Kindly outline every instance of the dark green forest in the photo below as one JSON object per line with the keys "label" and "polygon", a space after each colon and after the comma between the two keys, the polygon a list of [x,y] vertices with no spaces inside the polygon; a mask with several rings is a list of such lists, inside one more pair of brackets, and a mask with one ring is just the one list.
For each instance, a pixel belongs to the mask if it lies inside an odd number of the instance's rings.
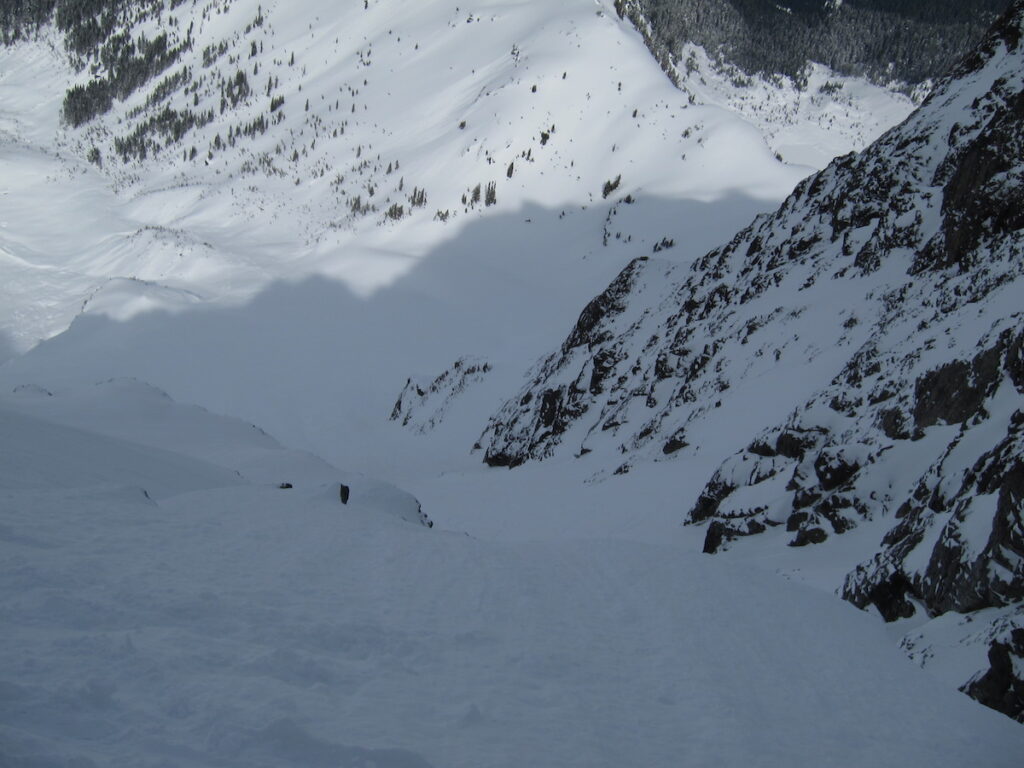
{"label": "dark green forest", "polygon": [[824,64],[842,74],[864,76],[881,84],[896,80],[912,86],[943,74],[979,41],[991,23],[1008,5],[1007,0],[797,0],[641,0],[616,0],[617,11],[646,33],[648,45],[665,67],[676,60],[683,45],[691,41],[706,48],[712,55],[750,74],[782,74],[798,80],[808,61]]}
{"label": "dark green forest", "polygon": [[133,23],[178,7],[185,0],[173,0],[167,5],[161,0],[0,0],[0,32],[6,45],[34,33],[42,26],[52,22],[64,35],[65,46],[73,61],[81,68],[90,66],[94,76],[87,84],[71,87],[64,98],[63,117],[71,126],[78,126],[109,110],[115,99],[123,99],[172,65],[191,44],[189,36],[176,44],[163,32],[151,40],[143,36],[133,37],[130,32]]}
{"label": "dark green forest", "polygon": [[6,45],[33,31],[50,20],[57,4],[56,0],[0,0],[0,32]]}

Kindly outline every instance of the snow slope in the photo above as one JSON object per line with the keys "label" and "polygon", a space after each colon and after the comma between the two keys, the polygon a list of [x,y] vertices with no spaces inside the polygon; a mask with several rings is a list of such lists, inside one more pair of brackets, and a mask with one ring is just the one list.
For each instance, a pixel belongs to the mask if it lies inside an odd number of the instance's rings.
{"label": "snow slope", "polygon": [[[91,66],[75,76],[42,40],[0,50],[6,196],[0,196],[3,301],[0,306],[0,353],[9,357],[74,324],[66,338],[38,348],[0,373],[6,387],[35,382],[52,388],[122,376],[151,381],[177,398],[260,423],[289,443],[313,449],[348,467],[387,476],[424,451],[458,465],[508,381],[544,349],[551,335],[634,255],[672,241],[671,256],[685,260],[708,249],[784,196],[807,170],[778,163],[755,128],[734,113],[716,107],[691,105],[651,60],[638,34],[601,3],[480,3],[471,10],[452,2],[380,4],[263,3],[236,0],[212,4],[184,3],[167,16],[129,27],[132,34],[167,32],[180,41],[191,27],[192,46],[162,78],[188,70],[188,85],[151,104],[156,81],[80,129],[59,125],[59,105],[69,82],[91,78]],[[425,450],[385,424],[407,378],[432,378],[467,354],[488,359],[500,373],[457,435]],[[167,109],[214,115],[176,141],[151,131],[146,157],[122,159],[115,146]],[[243,69],[252,93],[220,110],[221,86]],[[269,121],[266,132],[237,133],[262,116]],[[412,207],[413,190],[425,191],[427,205]],[[496,204],[486,205],[487,183],[495,183]],[[384,213],[398,203],[405,211],[398,221]],[[84,161],[95,147],[103,168]]]}
{"label": "snow slope", "polygon": [[680,53],[680,64],[671,69],[680,87],[697,103],[721,106],[739,114],[758,128],[773,151],[787,162],[821,169],[836,157],[865,148],[886,130],[905,119],[928,91],[931,84],[919,88],[912,98],[872,84],[865,79],[840,76],[821,64],[808,64],[801,84],[782,77],[749,76],[724,63],[714,61],[702,48],[689,44]]}
{"label": "snow slope", "polygon": [[[530,461],[576,457],[596,471],[622,474],[651,461],[678,464],[677,500],[686,523],[707,526],[703,551],[714,554],[741,537],[756,536],[797,549],[866,527],[836,559],[849,573],[832,571],[832,585],[859,607],[873,606],[886,621],[976,612],[992,623],[982,632],[963,627],[962,643],[995,642],[986,702],[1017,718],[1024,716],[1017,661],[1004,660],[1007,638],[1020,630],[1024,577],[1024,540],[1021,529],[1022,321],[1019,298],[1024,271],[1021,234],[1024,5],[1014,3],[980,47],[939,84],[917,112],[862,153],[843,157],[800,184],[775,214],[759,217],[730,241],[690,265],[640,257],[584,308],[562,345],[535,363],[528,380],[490,419],[478,444],[489,465],[515,467]],[[807,558],[791,554],[793,569]],[[974,692],[977,681],[959,681]],[[706,477],[708,459],[718,467]]]}
{"label": "snow slope", "polygon": [[[559,271],[589,275],[581,257],[595,254],[604,211],[584,216],[582,206],[601,205],[603,183],[622,176],[620,190],[655,208],[632,227],[633,247],[650,248],[659,198],[707,203],[730,197],[740,198],[688,217],[656,237],[694,228],[697,248],[707,247],[783,196],[804,172],[777,164],[754,128],[722,109],[695,108],[658,73],[637,35],[599,3],[479,3],[471,10],[452,2],[337,4],[306,0],[300,4],[232,0],[178,5],[171,14],[125,25],[132,36],[166,33],[192,45],[162,77],[115,105],[111,112],[75,129],[59,124],[64,89],[105,72],[98,63],[75,75],[48,46],[59,45],[53,37],[2,50],[6,175],[2,215],[9,290],[1,325],[19,351],[64,329],[83,306],[123,317],[157,305],[172,308],[195,301],[244,302],[276,280],[325,276],[364,298],[395,283],[475,223],[508,217],[487,239],[528,237],[524,219],[558,220],[576,247],[548,250]],[[180,137],[160,132],[169,115],[203,121]],[[45,290],[54,297],[46,315],[24,298]],[[71,240],[45,225],[59,217],[77,234]],[[518,264],[513,270],[527,283],[535,272]],[[495,184],[495,205],[485,204],[488,183]],[[84,161],[93,149],[102,169]]]}
{"label": "snow slope", "polygon": [[[0,50],[6,196],[1,196],[0,358],[21,352],[75,323],[65,338],[38,347],[0,372],[5,387],[34,382],[54,388],[123,376],[151,381],[180,400],[259,422],[289,443],[316,450],[344,466],[419,484],[442,470],[463,470],[480,425],[581,306],[639,252],[688,263],[781,199],[809,169],[777,162],[758,129],[731,109],[698,105],[666,80],[636,32],[603,1],[479,3],[470,9],[452,2],[333,5],[313,0],[287,4],[236,1],[178,4],[171,13],[127,25],[131,35],[164,33],[193,42],[173,67],[95,121],[75,129],[60,125],[59,108],[67,85],[94,77],[92,65],[76,75],[55,52],[56,36]],[[445,428],[427,440],[415,440],[384,423],[408,378],[432,380],[466,355],[486,360],[496,373],[455,406]],[[116,147],[166,112],[213,115],[178,139],[151,129],[144,159]],[[709,75],[707,101],[728,100],[729,81]],[[251,93],[236,100],[220,96],[241,70]],[[412,190],[425,191],[426,206],[412,207]],[[486,206],[486,183],[494,181],[496,204]],[[399,221],[384,214],[396,203],[404,207]],[[185,85],[158,88],[184,72]],[[241,132],[261,118],[267,131]],[[84,161],[95,148],[103,168]],[[483,187],[481,203],[472,204],[475,185]],[[850,148],[868,136],[849,134]],[[768,111],[787,121],[783,107]]]}
{"label": "snow slope", "polygon": [[[828,596],[765,574],[765,567],[692,559],[695,531],[679,529],[680,504],[737,444],[695,459],[686,478],[665,462],[607,481],[611,466],[564,457],[515,473],[489,471],[470,450],[488,416],[521,383],[521,372],[633,256],[652,253],[681,269],[783,198],[809,169],[781,164],[751,121],[719,106],[697,105],[670,84],[608,2],[348,2],[187,2],[130,30],[194,39],[167,77],[189,69],[179,90],[153,82],[86,127],[60,126],[59,107],[69,81],[86,82],[94,71],[71,72],[49,37],[0,50],[0,193],[0,357],[21,354],[0,367],[6,467],[0,470],[5,578],[1,753],[13,764],[382,765],[848,764],[863,757],[880,765],[1002,763],[1020,751],[1017,730],[905,664],[881,626]],[[409,378],[451,400],[415,402],[408,428],[386,421]],[[177,139],[148,125],[167,108],[212,116]],[[455,360],[473,360],[490,369],[447,390],[443,373]],[[438,526],[428,531],[415,498],[366,476],[385,477],[413,491]],[[248,421],[330,461],[283,449]],[[145,142],[146,156],[117,152],[133,135]],[[349,506],[338,505],[341,482],[353,488]],[[818,141],[797,131],[794,146]]]}
{"label": "snow slope", "polygon": [[[350,504],[337,500],[337,472],[313,458],[289,452],[249,425],[176,404],[147,385],[119,380],[57,396],[30,389],[0,399],[5,444],[30,445],[17,466],[0,462],[0,589],[4,631],[0,637],[0,759],[4,765],[158,766],[443,766],[792,765],[1015,765],[1024,741],[1019,729],[914,669],[899,656],[879,624],[836,600],[779,578],[757,578],[734,564],[680,558],[675,547],[614,541],[501,544],[410,523],[393,514],[404,503],[401,494],[353,477]],[[283,491],[275,480],[296,481]]]}

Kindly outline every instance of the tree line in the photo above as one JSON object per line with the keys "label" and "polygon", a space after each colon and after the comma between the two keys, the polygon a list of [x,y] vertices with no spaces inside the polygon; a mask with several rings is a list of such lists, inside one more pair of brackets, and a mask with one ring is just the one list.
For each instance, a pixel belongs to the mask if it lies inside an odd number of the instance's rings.
{"label": "tree line", "polygon": [[881,84],[897,81],[913,86],[943,74],[976,45],[996,16],[1006,8],[1007,0],[803,0],[645,0],[616,0],[616,10],[646,32],[648,44],[663,66],[676,61],[684,44],[693,43],[704,47],[709,53],[751,74],[779,74],[798,80],[809,61],[825,64],[841,74],[863,76]]}
{"label": "tree line", "polygon": [[180,5],[184,0],[173,0],[167,5],[161,0],[4,0],[0,5],[0,34],[5,44],[11,44],[31,34],[52,21],[64,35],[65,47],[79,68],[90,66],[94,76],[88,83],[74,86],[66,92],[63,108],[65,122],[77,127],[110,109],[114,99],[123,99],[170,66],[192,45],[190,35],[175,45],[164,32],[151,39],[141,36],[133,38],[130,32],[133,25],[144,19]]}

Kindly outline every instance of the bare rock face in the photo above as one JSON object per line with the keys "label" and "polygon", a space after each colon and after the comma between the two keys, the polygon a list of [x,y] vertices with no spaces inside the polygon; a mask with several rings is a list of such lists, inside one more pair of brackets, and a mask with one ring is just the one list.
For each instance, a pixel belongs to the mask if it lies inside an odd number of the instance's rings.
{"label": "bare rock face", "polygon": [[[721,552],[735,539],[776,530],[790,547],[814,546],[870,521],[893,521],[884,539],[844,581],[843,597],[892,621],[924,610],[929,616],[1017,604],[1024,597],[1024,257],[1024,2],[1017,0],[978,49],[941,81],[917,112],[862,153],[841,158],[801,183],[776,213],[759,217],[731,242],[689,263],[636,259],[585,310],[561,347],[536,365],[528,384],[493,416],[481,440],[488,464],[510,467],[563,453],[602,455],[622,472],[638,461],[676,461],[682,467],[712,438],[722,445],[735,444],[683,515],[686,524],[706,526],[704,552]],[[1019,654],[1017,640],[1000,640],[989,679],[980,677],[964,689],[988,703],[999,696],[1018,696],[1020,681],[1006,683],[1007,655]]]}
{"label": "bare rock face", "polygon": [[[628,308],[627,300],[636,288],[646,260],[642,258],[631,263],[606,290],[586,306],[568,337],[557,351],[538,363],[531,375],[531,382],[516,400],[507,402],[491,420],[480,443],[486,444],[484,461],[491,466],[515,467],[530,459],[541,459],[552,455],[563,439],[564,433],[587,413],[595,399],[606,393],[618,391],[619,382],[611,377],[626,354],[616,343],[617,321]],[[562,374],[578,360],[585,360],[579,373],[568,381]]]}
{"label": "bare rock face", "polygon": [[994,435],[997,425],[980,419],[963,426],[940,460],[930,468],[897,512],[898,524],[884,537],[882,549],[847,577],[843,596],[860,606],[875,605],[886,619],[914,615],[916,604],[922,604],[932,616],[955,610],[962,613],[994,606],[1003,606],[1024,600],[1024,527],[1021,523],[1021,511],[1024,506],[1024,411],[1013,411],[1004,435],[976,460],[967,445],[984,445],[986,436]]}

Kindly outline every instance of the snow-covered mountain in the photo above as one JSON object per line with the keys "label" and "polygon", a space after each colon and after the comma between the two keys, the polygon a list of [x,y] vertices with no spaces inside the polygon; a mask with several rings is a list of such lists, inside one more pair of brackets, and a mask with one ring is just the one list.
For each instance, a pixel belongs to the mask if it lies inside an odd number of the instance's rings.
{"label": "snow-covered mountain", "polygon": [[[611,234],[638,250],[686,231],[695,248],[706,250],[782,198],[809,169],[782,166],[765,150],[763,137],[732,110],[741,102],[728,78],[709,71],[693,74],[707,104],[728,109],[698,108],[660,76],[639,35],[606,4],[583,0],[560,4],[530,3],[383,2],[338,4],[314,0],[292,3],[233,0],[169,3],[148,2],[97,4],[94,16],[72,3],[60,4],[56,18],[66,32],[50,27],[3,49],[4,213],[4,299],[0,325],[17,352],[61,331],[83,310],[125,318],[138,310],[245,301],[276,280],[325,275],[364,297],[391,285],[467,228],[498,215],[518,220],[514,230],[554,215],[579,247],[555,249],[576,263],[602,234],[605,184],[619,179],[615,200],[630,195],[640,206]],[[840,107],[843,95],[803,110],[798,125],[837,121],[845,127],[832,138],[794,126],[792,97],[762,107],[757,129],[776,122],[791,129],[771,147],[791,162],[824,164],[834,154],[859,147],[910,112],[909,99],[850,81],[855,106]],[[704,205],[728,196],[742,198],[669,224],[656,203],[663,199]],[[77,233],[72,243],[48,224],[58,218]],[[587,265],[574,264],[561,271],[584,272]],[[46,292],[45,306],[31,299]]]}
{"label": "snow-covered mountain", "polygon": [[[464,356],[485,359],[497,372],[449,418],[465,426],[426,452],[456,463],[520,371],[637,252],[688,260],[729,238],[756,214],[773,208],[812,167],[786,164],[775,157],[823,165],[833,154],[859,147],[911,111],[909,99],[850,79],[834,92],[804,94],[733,82],[713,67],[693,71],[685,92],[669,84],[635,29],[607,3],[417,3],[282,3],[235,0],[217,3],[130,3],[102,16],[102,32],[81,42],[50,26],[0,50],[0,123],[5,174],[0,202],[0,359],[33,350],[0,372],[5,384],[78,385],[118,376],[152,381],[177,398],[257,422],[285,440],[327,454],[340,465],[386,475],[413,464],[393,456],[425,452],[383,426],[406,379],[432,380]],[[77,127],[66,122],[86,93],[126,90]],[[129,76],[163,35],[161,70],[147,81]],[[76,72],[65,52],[69,45],[84,68]]]}
{"label": "snow-covered mountain", "polygon": [[[706,525],[705,552],[717,552],[737,538],[761,534],[794,547],[820,543],[871,521],[890,529],[872,554],[873,540],[861,552],[868,561],[849,571],[842,595],[859,606],[875,605],[885,619],[955,612],[984,619],[998,648],[1019,632],[1024,584],[1024,540],[1021,529],[1022,417],[1024,324],[1019,301],[1024,281],[1023,190],[1024,6],[1018,1],[979,48],[948,75],[915,114],[859,155],[848,155],[801,183],[775,214],[760,217],[728,243],[687,265],[645,257],[631,263],[584,311],[561,347],[538,363],[528,384],[491,419],[481,443],[488,464],[507,467],[560,454],[599,454],[621,474],[638,462],[671,461],[684,468],[700,454],[731,452],[696,499],[680,499],[687,522]],[[1024,701],[1006,663],[998,693],[981,697],[1016,717],[1024,716]]]}
{"label": "snow-covered mountain", "polygon": [[[861,157],[847,157],[789,193],[808,173],[869,142],[912,112],[911,98],[816,67],[804,87],[736,75],[692,45],[673,85],[611,0],[431,0],[134,0],[35,0],[1,7],[0,128],[0,589],[0,765],[619,765],[732,764],[1015,765],[1023,737],[1015,725],[954,692],[993,656],[992,671],[971,683],[976,699],[1001,701],[1019,648],[1014,609],[994,605],[1005,580],[989,584],[987,611],[903,619],[904,649],[946,681],[937,683],[899,658],[887,626],[829,595],[851,573],[850,599],[883,583],[899,612],[926,599],[906,558],[907,542],[946,521],[909,507],[904,532],[879,552],[897,506],[976,456],[988,458],[947,497],[972,510],[1015,488],[1013,399],[1019,382],[1014,286],[1019,286],[1013,226],[1017,141],[1010,109],[1021,69],[1011,33],[943,86],[912,120]],[[829,537],[817,548],[762,547],[797,510],[783,481],[800,476],[813,496],[819,454],[834,497],[872,504],[868,518],[815,497],[785,539]],[[707,526],[679,526],[716,469],[720,480],[752,460],[764,473],[724,493]],[[849,385],[832,379],[858,359],[894,365],[889,399],[832,406],[828,394],[873,390],[878,370]],[[955,447],[945,389],[969,378],[965,436]],[[874,428],[882,408],[903,408],[910,438]],[[511,401],[525,370],[571,327],[572,335]],[[918,425],[918,380],[932,381],[935,395]],[[727,559],[699,555],[713,525]],[[999,551],[970,551],[993,573],[1007,561]],[[815,445],[775,439],[814,426]],[[999,498],[971,535],[1005,516]],[[906,271],[926,239],[935,260]],[[944,257],[946,242],[966,252],[960,262]],[[832,536],[832,519],[857,527]]]}

